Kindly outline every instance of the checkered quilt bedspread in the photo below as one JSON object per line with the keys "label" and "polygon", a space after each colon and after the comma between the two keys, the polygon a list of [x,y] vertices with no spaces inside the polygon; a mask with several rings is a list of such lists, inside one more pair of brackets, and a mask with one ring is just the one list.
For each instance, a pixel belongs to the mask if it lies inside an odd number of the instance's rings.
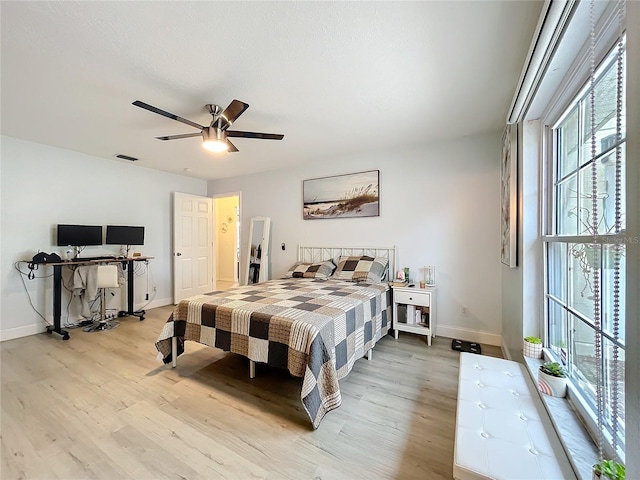
{"label": "checkered quilt bedspread", "polygon": [[171,362],[171,338],[177,336],[178,355],[184,351],[184,341],[189,340],[243,355],[254,361],[288,369],[293,376],[303,378],[301,400],[315,429],[325,415],[342,404],[338,380],[346,376],[357,359],[363,356],[389,330],[391,317],[390,294],[387,284],[359,284],[339,280],[301,279],[281,279],[198,296],[181,301],[164,327],[156,343],[157,350],[163,355],[165,363]]}

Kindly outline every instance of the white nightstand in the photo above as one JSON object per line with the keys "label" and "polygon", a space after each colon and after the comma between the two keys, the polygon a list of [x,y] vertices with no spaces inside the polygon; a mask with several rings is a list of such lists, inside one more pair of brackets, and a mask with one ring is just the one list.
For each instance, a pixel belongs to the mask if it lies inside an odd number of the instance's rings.
{"label": "white nightstand", "polygon": [[[392,326],[396,340],[400,331],[408,332],[427,336],[427,344],[431,346],[432,337],[435,337],[436,325],[436,291],[435,287],[420,288],[416,287],[398,287],[392,286],[393,302],[393,313]],[[428,312],[428,321],[426,325],[418,323],[413,323],[411,318],[407,318],[407,322],[398,322],[398,304],[416,307],[421,307]]]}

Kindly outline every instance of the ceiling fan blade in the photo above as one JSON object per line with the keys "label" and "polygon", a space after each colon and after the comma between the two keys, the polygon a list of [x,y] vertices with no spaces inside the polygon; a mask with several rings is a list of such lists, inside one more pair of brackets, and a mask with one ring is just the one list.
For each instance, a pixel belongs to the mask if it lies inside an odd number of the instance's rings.
{"label": "ceiling fan blade", "polygon": [[226,141],[229,147],[227,151],[230,152],[237,152],[239,151],[232,142],[231,142],[227,139]]}
{"label": "ceiling fan blade", "polygon": [[220,127],[223,130],[225,130],[235,122],[238,117],[248,108],[249,108],[249,104],[247,104],[238,100],[234,99],[229,105],[222,113],[219,118],[222,120]]}
{"label": "ceiling fan blade", "polygon": [[165,141],[167,140],[171,140],[187,138],[194,137],[199,137],[203,134],[200,132],[197,133],[183,134],[164,136],[156,137],[157,139]]}
{"label": "ceiling fan blade", "polygon": [[186,124],[192,126],[201,130],[204,128],[203,126],[184,118],[183,118],[171,113],[137,100],[132,103],[133,105],[163,116]]}
{"label": "ceiling fan blade", "polygon": [[259,133],[255,132],[235,131],[231,131],[227,130],[226,133],[228,137],[232,137],[253,138],[261,139],[282,140],[285,135],[281,134]]}

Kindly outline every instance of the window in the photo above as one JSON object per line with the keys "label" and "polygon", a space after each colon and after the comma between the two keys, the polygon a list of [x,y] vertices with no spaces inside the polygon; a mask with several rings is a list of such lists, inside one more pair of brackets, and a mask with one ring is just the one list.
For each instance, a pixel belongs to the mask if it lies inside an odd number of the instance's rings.
{"label": "window", "polygon": [[[547,329],[546,342],[553,355],[566,366],[571,381],[581,396],[582,406],[593,419],[597,417],[597,378],[601,379],[604,408],[603,425],[604,439],[618,447],[624,456],[625,418],[624,392],[625,330],[625,236],[625,153],[626,139],[624,101],[624,70],[627,62],[622,41],[623,54],[619,65],[617,45],[596,70],[593,97],[587,87],[575,97],[550,131],[553,156],[548,188],[552,198],[547,204],[548,234],[544,236],[547,273],[545,292]],[[596,337],[601,344],[602,357],[599,362],[596,357]],[[595,129],[595,147],[592,141],[592,104]],[[617,422],[613,422],[613,403],[617,402]],[[618,359],[618,368],[614,368],[614,354]],[[615,397],[614,384],[620,393]]]}

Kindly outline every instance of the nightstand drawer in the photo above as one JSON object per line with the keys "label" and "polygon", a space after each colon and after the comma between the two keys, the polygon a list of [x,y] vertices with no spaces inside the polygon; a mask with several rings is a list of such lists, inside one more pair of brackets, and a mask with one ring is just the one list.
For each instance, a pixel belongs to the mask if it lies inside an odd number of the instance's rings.
{"label": "nightstand drawer", "polygon": [[416,305],[429,307],[431,304],[431,292],[415,291],[410,292],[394,290],[394,302],[396,303]]}

